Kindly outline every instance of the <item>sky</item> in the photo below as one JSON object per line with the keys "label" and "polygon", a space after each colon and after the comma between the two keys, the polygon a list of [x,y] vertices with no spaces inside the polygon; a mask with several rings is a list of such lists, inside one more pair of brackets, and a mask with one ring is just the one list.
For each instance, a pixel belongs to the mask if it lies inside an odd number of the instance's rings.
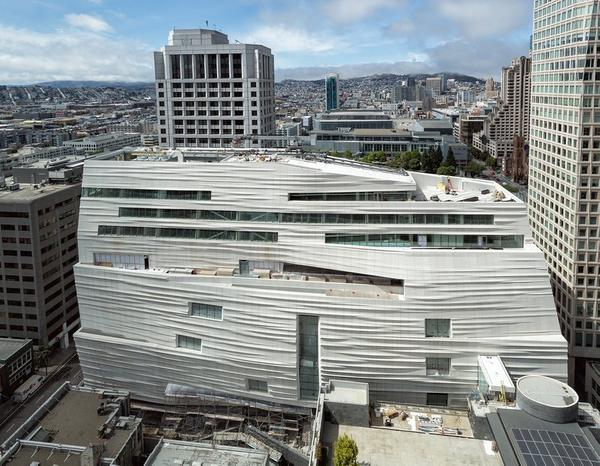
{"label": "sky", "polygon": [[275,56],[276,79],[318,79],[328,72],[337,72],[344,78],[383,73],[419,73],[456,72],[483,78],[500,75],[502,66],[508,65],[513,57],[528,54],[533,0],[41,0],[0,0],[0,84],[26,84],[56,80],[153,81],[153,50],[159,50],[166,43],[169,29],[207,27],[227,33],[230,41],[257,43],[271,48]]}

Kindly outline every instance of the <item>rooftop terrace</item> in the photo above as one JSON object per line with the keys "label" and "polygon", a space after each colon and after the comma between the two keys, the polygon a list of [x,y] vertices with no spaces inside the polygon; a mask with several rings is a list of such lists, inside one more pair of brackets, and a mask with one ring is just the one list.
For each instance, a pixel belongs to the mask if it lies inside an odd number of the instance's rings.
{"label": "rooftop terrace", "polygon": [[398,182],[398,190],[410,191],[414,192],[413,201],[451,202],[514,202],[523,204],[521,200],[496,182],[482,179],[443,176],[418,172],[412,172],[336,157],[332,157],[324,153],[305,153],[282,150],[207,149],[148,150],[117,151],[103,155],[93,161],[108,160],[126,162],[169,163],[183,162],[190,163],[250,164],[263,163],[278,163],[313,169],[329,173]]}

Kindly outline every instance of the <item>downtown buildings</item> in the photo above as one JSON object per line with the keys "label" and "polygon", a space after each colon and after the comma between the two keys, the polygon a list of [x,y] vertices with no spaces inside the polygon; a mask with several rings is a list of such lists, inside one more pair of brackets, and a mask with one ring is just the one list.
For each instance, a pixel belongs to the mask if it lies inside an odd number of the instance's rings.
{"label": "downtown buildings", "polygon": [[[473,135],[473,146],[483,152],[487,152],[502,164],[505,172],[518,173],[523,180],[527,175],[527,143],[529,139],[530,101],[530,81],[531,61],[529,57],[521,56],[513,60],[510,66],[502,68],[502,77],[501,94],[499,105],[495,107],[485,121],[482,131]],[[515,146],[523,148],[515,151]]]}
{"label": "downtown buildings", "polygon": [[83,328],[75,336],[86,385],[131,389],[136,398],[163,403],[168,383],[210,393],[299,406],[312,407],[322,384],[334,380],[368,382],[371,398],[417,404],[462,406],[478,381],[478,355],[498,355],[514,378],[533,372],[566,379],[566,346],[558,328],[544,257],[530,239],[525,204],[494,182],[389,170],[323,155],[265,152],[183,150],[176,154],[86,161],[79,229],[80,260],[75,273]]}
{"label": "downtown buildings", "polygon": [[226,35],[218,31],[203,29],[178,29],[170,32],[168,43],[162,51],[154,53],[159,141],[161,147],[256,147],[261,144],[254,136],[275,134],[274,96],[274,69],[273,56],[268,48],[258,45],[230,43]]}
{"label": "downtown buildings", "polygon": [[598,1],[559,1],[535,0],[534,5],[532,48],[532,71],[529,190],[530,221],[534,240],[545,253],[551,276],[561,329],[569,344],[570,364],[569,380],[582,393],[590,368],[585,366],[587,361],[600,359],[600,295],[599,260],[600,153],[599,68],[600,38],[598,28]]}

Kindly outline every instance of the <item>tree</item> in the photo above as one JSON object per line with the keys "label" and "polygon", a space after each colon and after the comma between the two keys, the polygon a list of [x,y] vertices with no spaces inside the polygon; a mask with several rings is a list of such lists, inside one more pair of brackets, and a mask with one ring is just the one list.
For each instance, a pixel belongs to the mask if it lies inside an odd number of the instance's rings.
{"label": "tree", "polygon": [[497,162],[496,158],[493,157],[488,155],[488,156],[485,161],[486,165],[490,168],[495,169],[496,167]]}
{"label": "tree", "polygon": [[421,164],[422,169],[427,173],[432,173],[435,171],[434,168],[434,162],[433,158],[434,156],[433,152],[431,148],[429,148],[421,154],[420,158]]}
{"label": "tree", "polygon": [[358,448],[354,440],[345,433],[336,440],[334,447],[334,466],[358,466],[357,458],[358,454]]}
{"label": "tree", "polygon": [[454,176],[456,173],[456,167],[452,166],[442,166],[440,167],[439,167],[436,173],[439,175],[450,176]]}
{"label": "tree", "polygon": [[391,167],[398,168],[414,170],[420,170],[421,168],[420,153],[417,151],[410,151],[399,154],[396,154],[390,164]]}
{"label": "tree", "polygon": [[468,162],[464,170],[472,176],[480,176],[483,170],[483,166],[479,163],[472,160]]}
{"label": "tree", "polygon": [[447,166],[451,166],[455,167],[456,165],[456,160],[452,149],[451,146],[448,150],[447,156],[442,165]]}
{"label": "tree", "polygon": [[417,158],[411,158],[408,163],[408,167],[407,168],[412,171],[419,171],[421,168],[421,161]]}
{"label": "tree", "polygon": [[444,159],[442,151],[440,146],[437,146],[435,150],[432,153],[432,168],[430,172],[431,173],[435,173],[439,167],[443,164]]}
{"label": "tree", "polygon": [[477,160],[482,160],[482,152],[478,149],[472,146],[469,146],[468,151],[469,149],[470,158],[479,159]]}
{"label": "tree", "polygon": [[363,157],[362,161],[365,162],[369,163],[382,162],[386,162],[387,158],[384,152],[383,151],[380,151],[376,152],[370,152],[366,155]]}

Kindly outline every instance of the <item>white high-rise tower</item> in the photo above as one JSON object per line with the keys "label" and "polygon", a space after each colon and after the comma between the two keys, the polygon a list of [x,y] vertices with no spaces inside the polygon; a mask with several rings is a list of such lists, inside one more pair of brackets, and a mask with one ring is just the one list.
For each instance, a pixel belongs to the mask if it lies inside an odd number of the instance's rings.
{"label": "white high-rise tower", "polygon": [[269,48],[260,45],[230,44],[226,35],[218,31],[202,29],[178,29],[170,32],[168,43],[161,51],[154,53],[159,141],[162,147],[229,147],[241,145],[256,147],[259,143],[258,139],[252,139],[253,135],[273,135],[275,131],[274,100],[274,73],[273,56]]}

